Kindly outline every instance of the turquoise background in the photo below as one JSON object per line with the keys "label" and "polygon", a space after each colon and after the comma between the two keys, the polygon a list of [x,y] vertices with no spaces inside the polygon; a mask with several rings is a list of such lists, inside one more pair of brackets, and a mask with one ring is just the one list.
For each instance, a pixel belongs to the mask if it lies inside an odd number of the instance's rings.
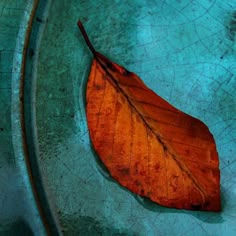
{"label": "turquoise background", "polygon": [[[236,192],[236,98],[235,94],[236,84],[235,76],[236,70],[235,61],[236,41],[236,1],[198,0],[109,1],[58,0],[58,1],[39,1],[43,7],[37,11],[33,24],[35,34],[31,38],[27,63],[32,72],[26,74],[26,108],[32,122],[26,127],[32,135],[32,146],[34,150],[35,165],[39,166],[40,181],[44,187],[52,210],[59,227],[67,235],[135,235],[236,235],[236,206],[235,202]],[[96,49],[114,61],[139,75],[151,89],[181,110],[205,122],[215,137],[220,160],[222,202],[223,210],[219,213],[196,212],[164,208],[140,198],[122,188],[110,178],[91,148],[85,116],[84,94],[92,57],[76,25],[80,17]],[[20,160],[15,138],[14,120],[19,111],[13,109],[17,96],[12,96],[17,88],[12,82],[16,80],[13,67],[16,57],[17,43],[24,18],[34,1],[1,1],[0,8],[1,37],[0,42],[0,102],[1,110],[0,129],[1,173],[0,186],[1,190],[0,201],[5,210],[0,213],[2,223],[2,232],[10,232],[21,225],[22,229],[44,235],[39,226],[41,224],[35,203],[30,194],[30,186],[25,179],[24,161]],[[18,208],[11,207],[17,203]]]}
{"label": "turquoise background", "polygon": [[28,174],[26,170],[26,166],[22,143],[20,119],[21,115],[20,110],[20,83],[22,75],[21,67],[23,56],[25,37],[31,12],[35,3],[34,1],[14,0],[1,0],[0,3],[0,235],[44,235],[45,231],[37,208],[30,183]]}

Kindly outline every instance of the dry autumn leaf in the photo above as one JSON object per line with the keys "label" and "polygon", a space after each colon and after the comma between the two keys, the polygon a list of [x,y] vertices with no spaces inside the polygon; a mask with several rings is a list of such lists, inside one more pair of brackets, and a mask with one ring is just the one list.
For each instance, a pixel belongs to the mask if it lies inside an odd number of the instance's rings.
{"label": "dry autumn leaf", "polygon": [[218,156],[214,140],[206,125],[197,119],[186,114],[177,109],[164,100],[147,87],[137,75],[114,63],[96,51],[91,44],[80,20],[78,25],[94,57],[87,85],[86,98],[87,102],[86,113],[90,136],[94,148],[114,179],[119,183],[134,193],[147,198],[161,205],[175,208],[195,210],[217,211],[221,210],[220,195],[220,177]]}

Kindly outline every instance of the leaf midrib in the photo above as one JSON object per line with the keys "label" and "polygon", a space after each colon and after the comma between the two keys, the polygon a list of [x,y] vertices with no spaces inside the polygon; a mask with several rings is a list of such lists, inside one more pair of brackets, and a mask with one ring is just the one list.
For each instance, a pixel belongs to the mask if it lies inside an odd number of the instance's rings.
{"label": "leaf midrib", "polygon": [[177,159],[180,159],[177,154],[174,153],[171,149],[162,139],[163,139],[161,135],[158,133],[154,132],[153,128],[150,126],[146,120],[139,111],[136,107],[131,100],[132,100],[122,88],[111,73],[107,70],[110,68],[108,68],[102,63],[102,59],[98,58],[100,57],[96,57],[93,59],[97,61],[97,62],[106,73],[110,79],[111,84],[120,91],[120,92],[126,99],[129,104],[135,111],[139,116],[143,122],[146,127],[152,132],[157,139],[158,142],[162,145],[164,152],[168,152],[179,167],[182,171],[186,173],[188,177],[192,180],[193,183],[199,191],[202,197],[204,203],[205,195],[205,191],[202,187],[197,181],[186,166],[180,161]]}

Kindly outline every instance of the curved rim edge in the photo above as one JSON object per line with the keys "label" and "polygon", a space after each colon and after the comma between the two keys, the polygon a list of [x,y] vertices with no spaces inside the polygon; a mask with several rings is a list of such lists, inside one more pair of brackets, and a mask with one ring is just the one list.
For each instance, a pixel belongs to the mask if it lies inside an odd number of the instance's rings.
{"label": "curved rim edge", "polygon": [[37,36],[41,31],[39,30],[40,26],[35,23],[38,15],[43,15],[44,10],[50,6],[51,0],[32,0],[27,3],[23,17],[19,29],[16,41],[15,53],[13,58],[12,77],[11,115],[12,137],[13,149],[16,161],[16,164],[20,171],[28,195],[33,203],[34,208],[34,212],[38,212],[39,217],[35,217],[36,219],[34,225],[39,235],[61,235],[58,224],[49,203],[40,175],[39,168],[37,164],[37,145],[35,141],[31,142],[32,136],[33,136],[32,131],[35,133],[32,120],[34,115],[30,115],[31,111],[27,110],[28,108],[32,108],[32,101],[28,101],[32,98],[32,93],[28,94],[31,84],[27,82],[32,75],[28,73],[29,69],[33,71],[33,63],[35,63],[35,58],[30,61],[29,52],[32,45],[38,44],[37,40]]}

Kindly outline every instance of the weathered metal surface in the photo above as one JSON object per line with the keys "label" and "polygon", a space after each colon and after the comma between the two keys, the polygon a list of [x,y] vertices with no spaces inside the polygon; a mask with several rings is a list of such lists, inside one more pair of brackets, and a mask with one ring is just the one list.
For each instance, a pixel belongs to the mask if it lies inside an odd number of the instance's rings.
{"label": "weathered metal surface", "polygon": [[[131,1],[78,1],[56,1],[51,8],[48,20],[42,40],[38,66],[36,109],[39,143],[40,163],[44,177],[58,212],[58,217],[66,232],[108,232],[144,235],[184,235],[190,232],[194,235],[231,234],[235,231],[234,219],[236,215],[235,196],[235,176],[236,160],[234,154],[236,150],[235,141],[236,128],[235,123],[236,106],[235,91],[235,39],[234,14],[236,2],[208,1]],[[87,48],[76,26],[77,18],[81,18],[97,50],[113,60],[139,75],[151,89],[180,109],[204,121],[209,127],[215,138],[220,159],[223,212],[216,214],[180,212],[159,207],[140,199],[136,201],[135,197],[108,178],[106,173],[101,167],[90,146],[86,124],[84,103],[85,85],[90,66],[91,58],[87,53]]]}
{"label": "weathered metal surface", "polygon": [[1,174],[0,187],[1,191],[0,200],[1,207],[0,216],[0,233],[4,235],[16,234],[19,235],[31,235],[35,234],[44,235],[45,231],[38,209],[38,205],[35,200],[35,196],[33,192],[25,157],[24,134],[22,128],[22,118],[21,103],[22,89],[21,84],[25,59],[25,52],[36,7],[38,1],[1,1],[0,6],[1,11],[0,18],[1,23],[0,54],[1,61],[0,72],[0,95],[1,105],[0,136],[1,139],[0,144],[1,156],[0,160],[1,166]]}
{"label": "weathered metal surface", "polygon": [[[54,205],[58,220],[67,234],[108,235],[186,235],[190,233],[194,235],[233,235],[235,231],[236,204],[235,206],[236,188],[235,180],[236,162],[235,156],[236,148],[235,140],[236,136],[235,58],[236,42],[235,17],[236,1],[174,1],[104,1],[60,0],[54,1],[50,9],[47,21],[42,22],[45,26],[39,50],[37,67],[35,71],[36,77],[36,95],[35,99],[36,122],[39,152],[38,162],[43,179],[43,183],[50,201]],[[222,199],[223,211],[219,213],[181,212],[160,207],[130,194],[111,180],[96,158],[90,146],[85,117],[84,103],[85,83],[88,76],[91,58],[88,56],[86,47],[76,25],[78,18],[82,18],[97,50],[134,72],[144,79],[145,83],[157,93],[180,109],[204,121],[209,127],[215,138],[220,159]],[[11,62],[15,49],[15,40],[19,26],[19,21],[24,11],[14,10],[24,8],[26,1],[12,1],[11,10],[5,19],[3,8],[0,19],[4,23],[6,32],[1,42],[1,73],[0,88],[1,109],[4,119],[0,120],[1,150],[4,154],[1,160],[1,169],[15,165],[15,158],[12,148],[12,131],[9,121],[11,110]],[[10,188],[6,181],[1,181],[1,187],[16,195],[15,189]],[[19,175],[14,178],[15,169],[9,169],[9,173],[3,178],[11,180],[7,176],[13,176],[12,184]],[[17,14],[12,18],[9,14]],[[6,39],[13,39],[7,43]],[[1,6],[7,3],[3,1]]]}

